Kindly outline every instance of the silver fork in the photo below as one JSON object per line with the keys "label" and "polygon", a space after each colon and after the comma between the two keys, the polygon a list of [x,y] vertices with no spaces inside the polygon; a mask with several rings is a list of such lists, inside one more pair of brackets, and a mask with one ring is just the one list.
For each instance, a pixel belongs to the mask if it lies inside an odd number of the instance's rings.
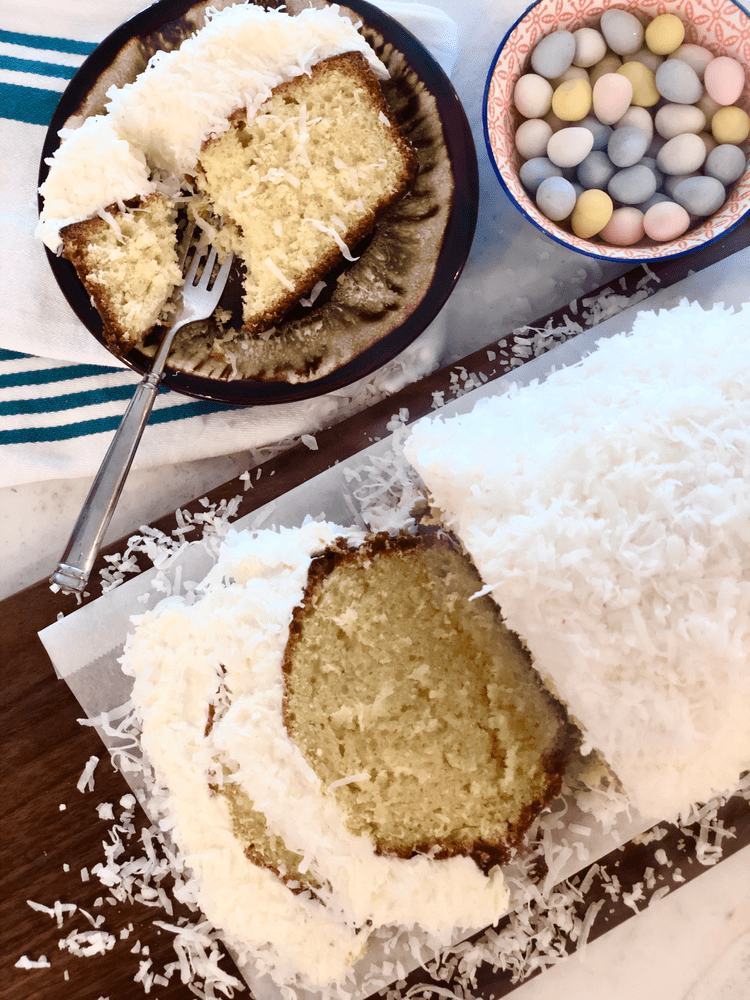
{"label": "silver fork", "polygon": [[140,382],[117,430],[93,483],[57,569],[50,578],[50,583],[67,592],[82,593],[88,581],[95,559],[120,496],[143,432],[150,416],[175,333],[188,323],[208,317],[217,305],[228,278],[233,255],[222,265],[213,281],[212,274],[217,256],[215,248],[196,246],[191,258],[195,226],[190,224],[180,247],[180,266],[184,269],[189,259],[189,267],[185,276],[177,312],[158,349],[150,370]]}

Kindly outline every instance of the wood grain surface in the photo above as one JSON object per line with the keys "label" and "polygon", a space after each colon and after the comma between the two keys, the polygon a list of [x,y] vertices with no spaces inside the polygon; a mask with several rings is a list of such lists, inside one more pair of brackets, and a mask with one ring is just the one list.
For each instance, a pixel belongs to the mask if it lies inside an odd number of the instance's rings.
{"label": "wood grain surface", "polygon": [[[98,818],[97,805],[108,801],[119,816],[121,799],[130,790],[112,765],[95,731],[77,723],[82,711],[64,683],[57,679],[37,632],[75,609],[75,598],[52,593],[45,580],[0,602],[0,669],[3,675],[0,702],[0,766],[3,772],[0,826],[0,921],[4,1000],[133,1000],[144,995],[143,986],[136,981],[145,946],[157,972],[175,958],[170,934],[154,926],[154,920],[174,920],[158,907],[105,902],[108,892],[94,875],[84,882],[81,873],[102,862],[112,823]],[[391,415],[406,407],[411,421],[431,410],[434,392],[450,393],[461,370],[492,380],[507,371],[513,340],[511,335],[500,348],[496,343],[430,376],[317,436],[318,451],[300,446],[263,465],[263,474],[247,492],[237,479],[207,494],[211,502],[242,496],[238,517],[246,514],[385,436]],[[664,287],[748,244],[746,224],[706,251],[650,268]],[[92,929],[82,910],[104,918],[101,929],[118,939],[110,952],[88,958],[76,957],[60,947],[58,942],[72,932]],[[728,853],[750,843],[750,811],[746,802],[731,800],[725,809],[737,835],[727,846]],[[477,996],[501,996],[514,989],[509,977],[487,970],[478,977]],[[651,852],[636,847],[617,859],[626,877],[635,881],[653,859]],[[51,908],[58,900],[81,908],[61,922],[28,906],[29,900]],[[167,987],[153,987],[151,996],[188,999],[195,995],[175,976]],[[93,792],[79,792],[76,785],[90,756],[99,757]],[[611,287],[620,295],[632,292],[647,272],[639,266]],[[105,554],[124,550],[124,538],[101,553],[93,574],[89,601],[99,596],[98,574]],[[35,962],[45,955],[51,967],[42,969],[15,968],[22,955]],[[154,524],[168,533],[176,523],[173,512]],[[633,913],[611,914],[601,930]],[[143,853],[135,835],[130,840],[136,857]],[[148,825],[143,814],[136,810],[136,824]],[[603,292],[601,288],[587,294],[588,300]],[[186,509],[202,509],[196,501]],[[534,324],[543,327],[549,316]]]}

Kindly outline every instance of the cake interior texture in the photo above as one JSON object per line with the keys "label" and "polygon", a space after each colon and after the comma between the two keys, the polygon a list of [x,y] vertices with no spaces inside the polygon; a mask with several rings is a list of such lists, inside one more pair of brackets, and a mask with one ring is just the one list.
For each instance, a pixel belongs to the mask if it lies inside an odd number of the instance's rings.
{"label": "cake interior texture", "polygon": [[521,643],[504,625],[498,608],[489,597],[474,597],[483,585],[469,558],[450,541],[434,535],[378,535],[359,549],[332,548],[312,562],[305,599],[295,613],[285,656],[285,725],[324,787],[334,794],[349,829],[374,841],[378,852],[404,857],[423,852],[437,858],[468,854],[485,870],[506,860],[532,821],[558,791],[573,739],[564,711],[541,684]]}
{"label": "cake interior texture", "polygon": [[416,172],[417,158],[399,134],[378,83],[360,52],[349,52],[317,62],[310,72],[278,86],[250,123],[244,110],[234,114],[230,129],[204,146],[196,182],[225,224],[219,238],[244,261],[243,326],[249,332],[266,330],[319,281],[343,256],[350,259],[355,244],[370,232],[380,214],[405,193]]}
{"label": "cake interior texture", "polygon": [[110,222],[99,216],[69,225],[62,232],[64,256],[72,262],[102,317],[105,334],[112,343],[130,347],[166,318],[165,308],[175,288],[181,281],[177,250],[177,213],[172,202],[158,193],[129,206],[109,206]]}

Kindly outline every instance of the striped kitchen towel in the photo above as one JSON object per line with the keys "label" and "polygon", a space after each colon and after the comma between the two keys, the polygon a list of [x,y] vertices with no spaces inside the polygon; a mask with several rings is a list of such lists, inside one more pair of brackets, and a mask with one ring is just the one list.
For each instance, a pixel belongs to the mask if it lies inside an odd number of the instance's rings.
{"label": "striped kitchen towel", "polygon": [[[54,478],[93,476],[139,378],[117,362],[83,327],[65,301],[48,266],[44,248],[33,236],[37,220],[37,184],[42,146],[47,127],[63,90],[84,60],[104,37],[143,8],[142,0],[68,0],[62,5],[46,0],[3,0],[0,16],[0,180],[0,318],[0,487]],[[258,452],[315,432],[431,370],[439,354],[443,336],[440,318],[394,363],[362,383],[314,400],[251,409],[195,400],[166,390],[160,393],[136,459],[136,467],[143,468],[247,450]],[[419,3],[382,3],[388,11],[417,33],[449,72],[456,54],[456,25],[442,10]]]}

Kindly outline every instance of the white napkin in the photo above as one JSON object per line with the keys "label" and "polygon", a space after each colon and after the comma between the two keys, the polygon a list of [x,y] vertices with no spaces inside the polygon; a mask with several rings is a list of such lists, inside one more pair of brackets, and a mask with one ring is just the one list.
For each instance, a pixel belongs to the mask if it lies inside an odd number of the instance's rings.
{"label": "white napkin", "polygon": [[[92,0],[67,0],[63,6],[46,0],[4,0],[0,14],[0,142],[4,151],[0,208],[0,401],[0,487],[41,480],[94,475],[138,379],[95,340],[72,313],[51,274],[42,245],[32,236],[37,220],[37,176],[46,127],[62,91],[87,54],[113,29],[142,9],[142,0],[111,0],[105,5]],[[198,401],[168,391],[160,394],[134,463],[141,468],[266,447],[314,433],[432,370],[445,336],[440,317],[399,358],[361,383],[310,401],[240,409]],[[441,9],[416,2],[386,2],[378,5],[417,35],[449,74],[457,53],[457,24]]]}

